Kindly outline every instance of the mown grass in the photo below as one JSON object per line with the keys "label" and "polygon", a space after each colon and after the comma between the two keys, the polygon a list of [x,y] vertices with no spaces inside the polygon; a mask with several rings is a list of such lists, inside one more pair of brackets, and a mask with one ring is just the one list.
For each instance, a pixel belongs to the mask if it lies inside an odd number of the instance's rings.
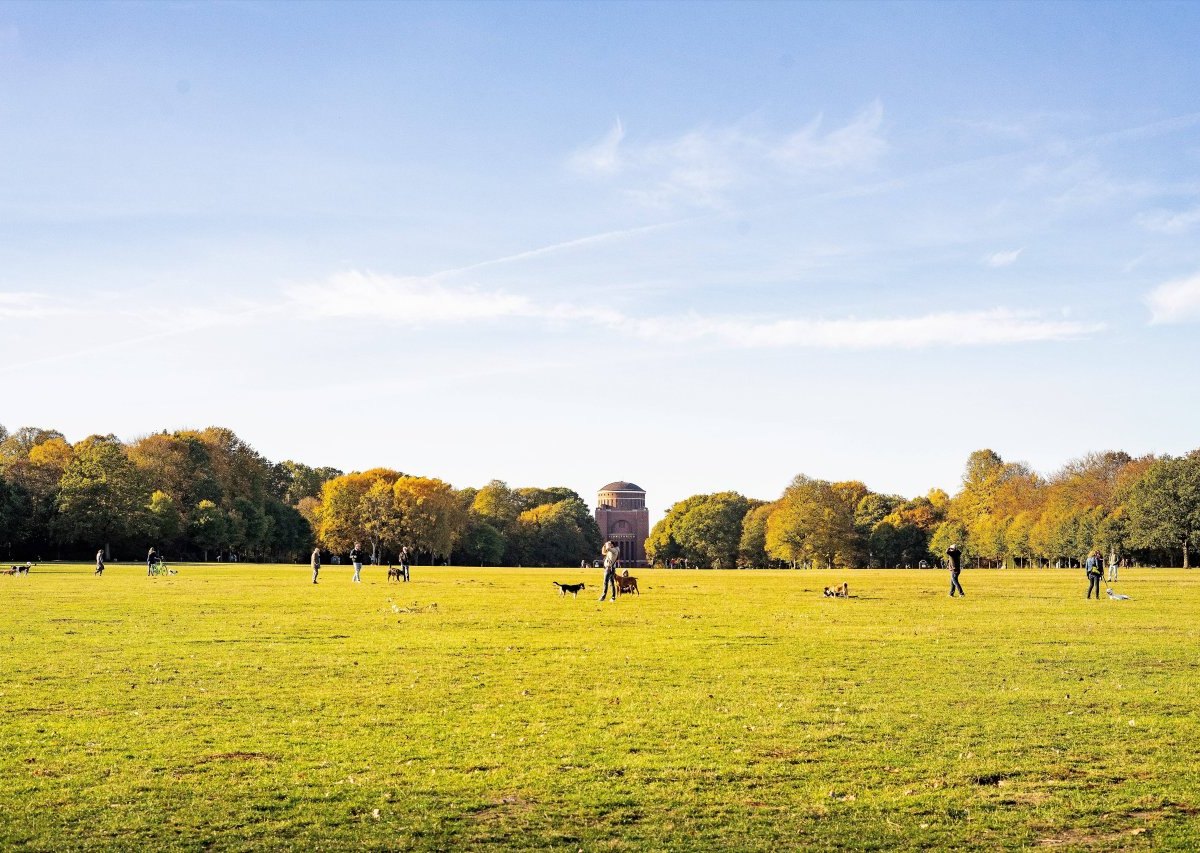
{"label": "mown grass", "polygon": [[[1197,849],[1200,845],[1198,572],[1130,570],[1118,585],[1133,601],[1085,601],[1081,571],[967,571],[965,600],[947,598],[943,572],[640,572],[643,593],[612,604],[594,601],[600,572],[415,568],[410,585],[386,584],[382,570],[367,567],[362,585],[351,585],[347,567],[326,567],[316,587],[304,567],[184,566],[176,577],[146,578],[143,567],[112,566],[101,579],[84,566],[52,566],[0,584],[0,849],[411,848],[711,849],[1020,847]],[[580,599],[560,598],[550,581],[588,580]],[[851,600],[822,599],[824,584],[850,580]]]}

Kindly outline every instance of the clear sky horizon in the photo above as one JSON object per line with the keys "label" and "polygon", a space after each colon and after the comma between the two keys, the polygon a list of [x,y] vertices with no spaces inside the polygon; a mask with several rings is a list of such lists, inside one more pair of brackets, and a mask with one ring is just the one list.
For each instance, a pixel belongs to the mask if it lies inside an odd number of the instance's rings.
{"label": "clear sky horizon", "polygon": [[599,486],[624,478],[647,488],[653,518],[689,494],[727,490],[773,500],[797,472],[909,496],[957,488],[968,453],[985,446],[1047,474],[1091,450],[1182,454],[1200,445],[1192,423],[1200,300],[1200,5],[1192,3],[72,3],[0,3],[0,321],[0,424],[57,427],[72,440],[110,431],[127,440],[163,429],[227,425],[267,457],[354,470],[381,465],[466,485],[568,485],[593,503]]}

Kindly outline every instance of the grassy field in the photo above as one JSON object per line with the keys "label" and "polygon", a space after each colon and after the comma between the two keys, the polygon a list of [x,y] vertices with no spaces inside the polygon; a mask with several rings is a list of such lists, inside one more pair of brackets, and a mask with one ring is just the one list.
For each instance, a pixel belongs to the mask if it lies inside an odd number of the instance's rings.
{"label": "grassy field", "polygon": [[[85,566],[46,566],[25,577],[0,577],[0,849],[418,848],[688,849],[1054,847],[1069,849],[1200,849],[1200,604],[1200,572],[1128,570],[1118,586],[1132,601],[1086,601],[1083,571],[965,571],[966,599],[949,599],[945,572],[641,572],[642,595],[598,603],[599,571],[414,568],[412,584],[386,584],[382,570],[366,567],[362,585],[351,585],[349,567],[325,567],[316,587],[304,567],[182,566],[177,576],[147,579],[143,566],[111,566],[101,579]],[[550,581],[588,581],[584,596],[560,598]],[[845,578],[854,598],[824,599],[821,587]]]}

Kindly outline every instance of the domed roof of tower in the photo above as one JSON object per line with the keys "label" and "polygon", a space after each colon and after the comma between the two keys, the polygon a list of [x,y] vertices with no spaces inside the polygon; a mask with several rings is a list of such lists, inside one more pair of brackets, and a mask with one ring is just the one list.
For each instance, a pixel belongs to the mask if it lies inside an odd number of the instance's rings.
{"label": "domed roof of tower", "polygon": [[645,490],[635,484],[624,481],[615,481],[603,487],[598,491],[605,492],[614,492],[618,491],[629,492],[637,492],[645,494]]}

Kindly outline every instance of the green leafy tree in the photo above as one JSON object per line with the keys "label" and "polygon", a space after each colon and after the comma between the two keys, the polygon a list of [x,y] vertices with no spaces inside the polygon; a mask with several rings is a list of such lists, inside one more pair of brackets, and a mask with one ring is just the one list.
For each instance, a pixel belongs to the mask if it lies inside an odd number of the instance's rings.
{"label": "green leafy tree", "polygon": [[192,542],[202,551],[204,560],[208,561],[209,553],[219,550],[228,541],[229,527],[227,516],[214,501],[205,499],[200,501],[193,510],[188,521],[188,534]]}
{"label": "green leafy tree", "polygon": [[856,554],[859,546],[859,535],[854,523],[853,507],[849,504],[845,490],[834,489],[834,484],[798,474],[782,495],[767,523],[766,546],[770,556],[798,565],[822,564],[832,567],[837,563],[839,554]]}
{"label": "green leafy tree", "polygon": [[767,522],[775,507],[774,503],[763,503],[751,507],[743,518],[741,535],[738,546],[738,564],[747,568],[765,568],[771,562],[766,550],[766,538]]}
{"label": "green leafy tree", "polygon": [[114,436],[92,436],[75,445],[72,460],[62,475],[58,497],[58,532],[62,541],[77,543],[101,543],[108,554],[112,542],[118,537],[127,542],[145,534],[148,528],[148,514],[149,493],[137,469],[126,455],[120,442]]}
{"label": "green leafy tree", "polygon": [[498,565],[503,558],[506,546],[505,536],[489,522],[478,516],[471,516],[468,521],[465,530],[456,547],[454,554],[456,561],[463,565]]}
{"label": "green leafy tree", "polygon": [[1128,503],[1128,529],[1131,540],[1136,547],[1181,552],[1183,568],[1190,568],[1190,550],[1200,536],[1200,455],[1194,453],[1186,458],[1165,457],[1152,464],[1130,492]]}
{"label": "green leafy tree", "polygon": [[165,544],[174,544],[183,532],[183,520],[180,512],[172,497],[162,490],[156,490],[151,494],[148,507],[149,519],[149,532],[154,541]]}

